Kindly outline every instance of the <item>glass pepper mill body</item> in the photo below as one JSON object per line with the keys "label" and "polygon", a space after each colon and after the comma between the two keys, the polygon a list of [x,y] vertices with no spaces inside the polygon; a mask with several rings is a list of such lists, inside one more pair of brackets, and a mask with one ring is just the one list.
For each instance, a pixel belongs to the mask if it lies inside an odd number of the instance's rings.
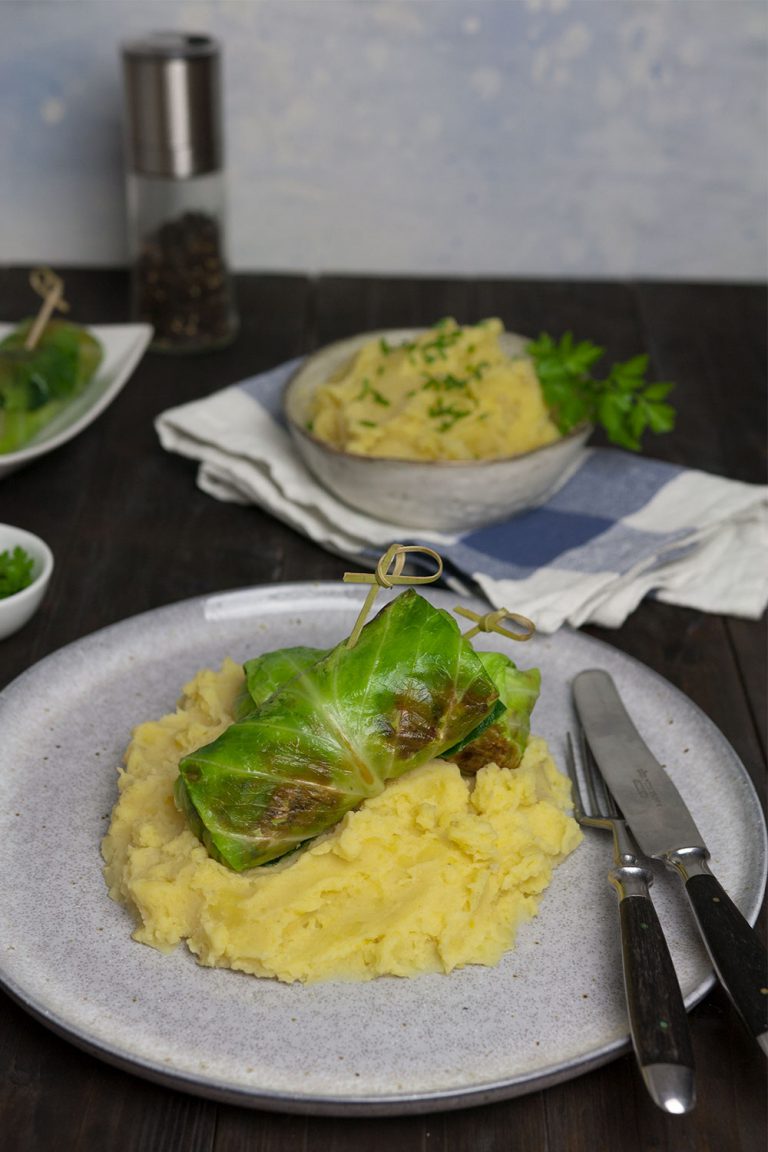
{"label": "glass pepper mill body", "polygon": [[220,56],[217,43],[208,37],[167,33],[124,45],[123,54],[127,120],[127,190],[129,233],[132,267],[132,310],[135,318],[150,323],[154,329],[153,348],[165,351],[202,351],[227,345],[237,332],[237,318],[226,254],[226,214],[220,107]]}

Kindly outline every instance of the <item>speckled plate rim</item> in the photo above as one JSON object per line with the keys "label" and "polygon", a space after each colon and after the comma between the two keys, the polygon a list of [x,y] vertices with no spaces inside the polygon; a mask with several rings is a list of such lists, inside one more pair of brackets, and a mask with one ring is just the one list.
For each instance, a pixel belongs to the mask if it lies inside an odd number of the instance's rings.
{"label": "speckled plate rim", "polygon": [[[0,956],[0,982],[25,1009],[56,1033],[108,1062],[149,1079],[202,1096],[246,1106],[286,1112],[334,1115],[393,1115],[463,1108],[546,1088],[604,1064],[629,1049],[628,1035],[621,1028],[576,1057],[539,1063],[512,1074],[419,1090],[371,1091],[362,1083],[353,1090],[301,1091],[300,1076],[286,1091],[254,1083],[247,1087],[215,1072],[191,1072],[132,1049],[125,1019],[119,1015],[109,1037],[81,1024],[76,1005],[63,1011],[27,977],[26,967],[7,942]],[[46,683],[74,665],[95,660],[99,674],[111,675],[139,637],[157,651],[158,641],[184,637],[183,644],[209,649],[220,630],[222,659],[232,645],[224,632],[258,624],[272,637],[276,620],[307,630],[300,613],[321,610],[325,619],[353,618],[359,604],[359,592],[338,585],[288,584],[201,597],[147,612],[86,637],[44,658],[0,693],[0,725]],[[751,882],[747,890],[730,875],[732,851],[717,859],[724,842],[711,846],[720,877],[752,923],[756,919],[765,890],[768,853],[764,820],[755,790],[735,753],[708,718],[677,689],[635,660],[584,634],[568,631],[536,640],[531,654],[550,676],[550,689],[561,693],[563,684],[553,684],[555,668],[568,678],[585,665],[603,664],[619,679],[633,684],[652,701],[664,701],[672,717],[683,717],[696,731],[696,740],[711,753],[720,793],[718,811],[744,818],[749,830],[739,851],[750,857]],[[579,848],[585,864],[591,855],[584,908],[598,920],[607,916],[606,932],[616,941],[613,896],[604,899],[610,847],[595,838]],[[709,991],[715,979],[693,930],[688,942],[695,954],[693,977],[683,987],[689,1009]],[[465,996],[475,981],[501,969],[466,969],[449,977],[419,978],[439,981],[443,990],[462,983]],[[170,960],[134,944],[126,932],[109,945],[126,956],[150,955],[160,967]],[[17,734],[11,729],[9,744],[0,754],[0,785],[5,784]],[[13,907],[7,892],[0,892],[0,924],[13,931]],[[710,814],[705,814],[686,796],[706,838],[716,831]],[[193,964],[188,973],[202,973],[207,979],[249,980],[235,973],[203,971]],[[429,591],[428,597],[445,608],[457,602],[455,594]],[[56,981],[57,955],[44,956],[45,978]],[[547,908],[548,891],[534,925],[551,918],[555,908]],[[353,987],[365,995],[377,985],[386,989],[386,980]],[[65,677],[63,696],[77,694],[77,685]],[[98,853],[89,850],[87,868],[98,867]],[[417,986],[420,981],[393,981],[388,987]],[[142,704],[138,718],[160,714]],[[673,911],[679,912],[675,883],[671,891]],[[712,766],[704,772],[704,787],[711,786]],[[313,991],[291,986],[299,997]],[[263,641],[258,650],[275,646]],[[7,825],[11,815],[0,817]]]}

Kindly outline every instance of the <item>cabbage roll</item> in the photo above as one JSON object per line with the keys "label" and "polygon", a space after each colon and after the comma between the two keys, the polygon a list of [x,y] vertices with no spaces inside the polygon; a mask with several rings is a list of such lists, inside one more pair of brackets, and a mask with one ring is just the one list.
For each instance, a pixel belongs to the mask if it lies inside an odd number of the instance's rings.
{"label": "cabbage roll", "polygon": [[[502,767],[515,769],[521,762],[530,733],[530,718],[540,690],[541,677],[538,669],[522,670],[504,653],[480,651],[478,656],[489,676],[493,680],[505,709],[493,723],[479,726],[458,746],[443,752],[441,757],[457,763],[464,774],[474,774],[487,763],[493,762]],[[327,650],[307,647],[295,647],[273,651],[245,663],[246,686],[238,704],[238,715],[243,715],[269,697],[278,687],[327,655]]]}
{"label": "cabbage roll", "polygon": [[365,626],[352,649],[341,644],[290,679],[209,744],[182,759],[175,797],[211,856],[239,872],[275,860],[329,828],[364,800],[380,793],[386,782],[460,744],[481,725],[491,722],[503,709],[497,688],[470,643],[463,638],[453,617],[410,590],[399,595]]}
{"label": "cabbage roll", "polygon": [[25,321],[0,343],[0,454],[18,450],[31,440],[81,393],[98,368],[103,354],[100,342],[85,329],[62,321],[50,320],[34,350],[25,350],[24,343],[32,321]]}

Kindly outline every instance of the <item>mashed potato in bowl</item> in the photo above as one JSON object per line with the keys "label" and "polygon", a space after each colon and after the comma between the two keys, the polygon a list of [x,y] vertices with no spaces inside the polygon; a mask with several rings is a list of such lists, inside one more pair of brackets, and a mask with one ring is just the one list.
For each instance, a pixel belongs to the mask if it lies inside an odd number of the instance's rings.
{"label": "mashed potato in bowl", "polygon": [[389,344],[386,339],[371,339],[316,392],[311,401],[307,430],[331,446],[357,455],[412,460],[487,460],[523,454],[562,438],[548,411],[532,361],[525,355],[510,356],[501,344],[504,331],[501,321],[492,318],[473,326],[461,326],[449,318],[402,344]]}
{"label": "mashed potato in bowl", "polygon": [[231,723],[234,703],[244,684],[242,667],[227,660],[220,671],[203,670],[187,685],[176,712],[136,728],[119,779],[119,796],[102,849],[110,895],[133,911],[136,940],[167,952],[184,940],[200,962],[285,981],[366,980],[382,975],[413,976],[425,972],[447,972],[467,964],[494,965],[513,944],[518,926],[532,917],[558,863],[578,845],[582,833],[569,814],[570,782],[558,772],[542,739],[531,738],[521,765],[514,771],[486,765],[473,781],[463,778],[456,765],[437,759],[400,777],[305,849],[276,863],[237,874],[209,857],[173,801],[179,758],[213,739]]}

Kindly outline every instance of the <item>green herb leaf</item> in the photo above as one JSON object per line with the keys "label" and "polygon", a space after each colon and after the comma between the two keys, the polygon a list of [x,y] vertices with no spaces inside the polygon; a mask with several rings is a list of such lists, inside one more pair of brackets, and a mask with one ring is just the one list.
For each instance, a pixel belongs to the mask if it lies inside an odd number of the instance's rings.
{"label": "green herb leaf", "polygon": [[428,415],[434,419],[440,419],[442,422],[438,426],[438,432],[444,432],[450,430],[455,424],[459,420],[469,415],[469,410],[462,410],[453,405],[446,405],[442,399],[438,399],[428,410]]}
{"label": "green herb leaf", "polygon": [[482,361],[475,365],[467,365],[466,369],[470,377],[478,381],[481,379],[485,370],[490,367],[490,363],[486,361]]}
{"label": "green herb leaf", "polygon": [[449,373],[442,376],[437,376],[424,373],[425,382],[422,386],[423,390],[449,391],[454,390],[465,390],[467,386],[467,381],[460,378],[456,377]]}
{"label": "green herb leaf", "polygon": [[390,406],[390,401],[380,392],[372,386],[368,378],[364,378],[362,382],[361,390],[355,399],[360,400],[369,397],[376,403],[382,406]]}
{"label": "green herb leaf", "polygon": [[675,384],[667,382],[660,382],[648,386],[643,393],[644,400],[655,401],[664,399],[673,388]]}
{"label": "green herb leaf", "polygon": [[558,342],[544,332],[527,347],[542,388],[545,401],[560,432],[564,434],[583,422],[600,423],[611,442],[634,451],[640,450],[642,434],[648,429],[656,434],[669,431],[674,427],[675,409],[664,400],[674,385],[666,382],[649,384],[645,381],[650,359],[644,353],[613,365],[605,379],[594,378],[591,369],[604,354],[604,349],[588,341],[576,342],[569,331]]}
{"label": "green herb leaf", "polygon": [[675,425],[676,412],[672,405],[663,403],[657,403],[649,404],[645,403],[644,405],[647,415],[647,423],[653,433],[664,433],[672,430]]}
{"label": "green herb leaf", "polygon": [[16,546],[12,552],[6,550],[0,553],[0,598],[5,598],[11,596],[29,586],[33,580],[33,560],[23,548]]}

